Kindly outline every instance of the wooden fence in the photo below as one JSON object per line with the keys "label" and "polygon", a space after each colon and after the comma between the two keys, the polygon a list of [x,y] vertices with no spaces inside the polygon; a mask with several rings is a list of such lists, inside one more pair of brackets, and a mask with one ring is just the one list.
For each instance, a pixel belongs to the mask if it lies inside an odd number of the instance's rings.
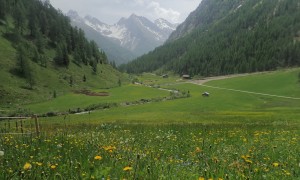
{"label": "wooden fence", "polygon": [[0,135],[9,135],[7,134],[16,135],[23,135],[36,134],[38,137],[40,134],[40,128],[39,121],[37,116],[33,116],[31,117],[0,117]]}

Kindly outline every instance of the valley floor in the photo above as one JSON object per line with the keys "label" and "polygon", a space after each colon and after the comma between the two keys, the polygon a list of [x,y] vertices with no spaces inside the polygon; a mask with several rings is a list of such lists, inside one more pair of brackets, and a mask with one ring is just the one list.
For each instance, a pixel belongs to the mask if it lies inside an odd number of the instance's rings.
{"label": "valley floor", "polygon": [[[115,104],[106,108],[93,110],[88,113],[39,118],[41,134],[37,137],[35,133],[34,118],[22,122],[22,130],[30,135],[16,135],[12,133],[21,133],[20,121],[0,121],[0,179],[51,179],[55,178],[68,179],[217,179],[298,179],[300,175],[299,165],[300,133],[300,84],[298,78],[299,69],[292,69],[273,72],[238,76],[230,78],[226,77],[210,78],[206,80],[176,81],[179,77],[172,77],[165,79],[152,74],[147,74],[137,77],[138,85],[126,85],[116,88],[105,90],[109,96],[87,96],[83,94],[70,94],[42,103],[28,105],[25,107],[34,112],[43,114],[52,111],[63,112],[69,109],[73,109]],[[210,97],[203,97],[202,92],[210,92]],[[178,96],[176,92],[180,92],[187,96]],[[103,90],[98,90],[94,92],[103,92]]]}

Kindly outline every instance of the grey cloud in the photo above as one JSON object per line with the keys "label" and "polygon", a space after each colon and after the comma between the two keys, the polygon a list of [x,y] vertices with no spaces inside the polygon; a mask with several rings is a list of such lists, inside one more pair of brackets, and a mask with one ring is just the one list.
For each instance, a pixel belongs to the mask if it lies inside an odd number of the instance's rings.
{"label": "grey cloud", "polygon": [[56,8],[60,9],[65,13],[72,9],[77,11],[81,16],[90,15],[96,17],[100,20],[107,23],[112,24],[116,23],[121,17],[127,17],[134,13],[141,16],[144,16],[152,20],[159,18],[164,18],[172,22],[182,22],[187,16],[191,11],[195,10],[201,1],[202,0],[51,0],[52,5]]}

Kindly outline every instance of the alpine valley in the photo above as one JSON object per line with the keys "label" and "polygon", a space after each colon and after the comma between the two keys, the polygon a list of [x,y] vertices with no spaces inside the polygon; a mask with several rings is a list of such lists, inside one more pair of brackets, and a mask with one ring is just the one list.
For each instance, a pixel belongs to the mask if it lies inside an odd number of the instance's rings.
{"label": "alpine valley", "polygon": [[[217,180],[247,179],[270,180],[300,180],[300,12],[300,0],[202,0],[197,9],[190,14],[184,22],[177,27],[161,19],[152,22],[143,17],[132,14],[129,18],[121,18],[115,25],[108,25],[95,18],[88,16],[83,18],[73,11],[69,12],[69,16],[52,6],[49,0],[0,0],[0,180],[76,179],[153,180],[159,179],[200,180],[212,179]],[[97,16],[104,21],[128,8],[124,7],[125,2],[132,6],[128,11],[137,10],[146,17],[146,8],[151,13],[161,14],[165,11],[181,11],[187,9],[187,2],[200,0],[177,1],[169,0],[75,0],[56,0],[69,10],[70,3],[84,7],[93,13],[90,7],[114,14]],[[149,51],[150,52],[116,68],[112,60],[126,61]],[[142,5],[133,6],[135,2]]]}
{"label": "alpine valley", "polygon": [[84,30],[88,39],[95,40],[99,47],[103,49],[107,54],[109,60],[114,61],[118,65],[129,61],[148,52],[161,45],[167,40],[170,35],[176,28],[177,24],[173,24],[164,19],[158,19],[153,22],[144,17],[133,14],[128,18],[121,18],[116,24],[110,25],[102,22],[96,18],[88,15],[84,17],[80,17],[76,11],[71,10],[66,14],[71,20],[72,24]]}

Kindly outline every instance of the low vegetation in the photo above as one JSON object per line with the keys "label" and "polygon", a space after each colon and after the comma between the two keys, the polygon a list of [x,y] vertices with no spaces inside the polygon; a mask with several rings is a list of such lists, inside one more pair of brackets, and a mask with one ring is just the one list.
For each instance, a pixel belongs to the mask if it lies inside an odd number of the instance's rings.
{"label": "low vegetation", "polygon": [[170,125],[164,126],[148,125],[124,125],[118,124],[105,124],[94,126],[67,127],[71,129],[58,129],[54,132],[48,132],[39,137],[19,137],[8,135],[0,137],[1,143],[0,149],[5,153],[0,158],[0,179],[51,179],[55,178],[66,179],[97,179],[101,178],[110,179],[196,179],[204,178],[223,179],[293,179],[300,176],[299,164],[299,130],[291,128],[251,126],[237,125],[239,126],[223,125]]}
{"label": "low vegetation", "polygon": [[[20,127],[16,130],[15,121],[0,121],[0,132],[9,134],[0,134],[0,179],[97,179],[101,178],[108,179],[296,179],[300,177],[299,164],[300,160],[298,156],[300,147],[299,114],[300,101],[296,99],[287,99],[242,93],[204,87],[183,81],[176,81],[176,77],[166,79],[150,74],[145,74],[137,78],[139,82],[143,82],[144,86],[140,85],[123,86],[108,90],[109,96],[99,97],[108,99],[101,102],[115,102],[132,101],[136,98],[162,97],[171,93],[155,88],[143,87],[149,84],[163,88],[175,89],[191,93],[189,98],[138,104],[131,106],[119,106],[111,109],[94,111],[87,114],[40,118],[41,133],[38,137],[34,134],[13,135],[9,133],[20,133]],[[269,73],[265,73],[217,81],[212,81],[206,84],[213,86],[270,93],[295,97],[300,97],[299,91],[295,91],[299,86],[297,79],[299,69],[293,69]],[[29,121],[23,125],[23,132],[35,132],[34,123]],[[70,95],[63,100],[55,102],[57,100],[46,102],[44,106],[69,102],[74,96]],[[33,104],[31,108],[38,112],[44,111],[42,104]],[[83,103],[84,99],[91,96],[81,95],[76,101]],[[210,92],[210,97],[202,97],[201,93],[206,91]],[[274,79],[272,85],[264,86],[264,82],[268,82]]]}

